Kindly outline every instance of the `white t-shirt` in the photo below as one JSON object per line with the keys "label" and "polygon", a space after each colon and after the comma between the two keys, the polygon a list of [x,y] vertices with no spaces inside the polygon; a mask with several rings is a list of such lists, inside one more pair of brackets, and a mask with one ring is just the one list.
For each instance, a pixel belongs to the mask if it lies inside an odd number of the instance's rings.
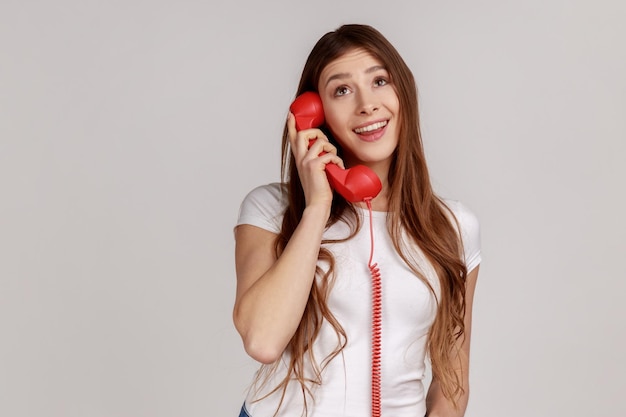
{"label": "white t-shirt", "polygon": [[[386,227],[386,212],[372,212],[374,243],[373,263],[377,263],[382,277],[382,328],[381,399],[382,415],[396,417],[410,417],[423,416],[426,412],[424,387],[426,344],[428,332],[436,316],[436,301],[431,291],[409,268],[396,252]],[[331,361],[322,374],[322,384],[313,388],[314,399],[308,398],[308,417],[363,417],[371,414],[371,277],[368,265],[370,249],[369,210],[357,209],[362,217],[362,226],[355,236],[346,242],[323,245],[334,254],[336,280],[327,301],[329,307],[347,334],[347,344],[342,353]],[[280,184],[274,183],[256,188],[247,195],[241,206],[237,223],[253,225],[279,234],[286,202]],[[264,385],[252,385],[246,399],[246,407],[251,417],[273,417],[280,400],[281,390],[259,401],[254,401],[272,391],[284,377],[289,362],[288,353],[284,353],[272,378]],[[445,200],[459,222],[468,272],[475,268],[481,261],[479,224],[474,214],[459,202]],[[291,417],[302,415],[304,399],[299,383],[291,380],[278,416]],[[338,339],[331,326],[324,322],[314,348],[316,361],[321,361],[337,347]],[[415,249],[412,255],[426,278],[439,295],[439,282],[433,268],[416,245],[412,245]],[[344,238],[350,233],[349,226],[338,221],[324,232],[323,239]]]}

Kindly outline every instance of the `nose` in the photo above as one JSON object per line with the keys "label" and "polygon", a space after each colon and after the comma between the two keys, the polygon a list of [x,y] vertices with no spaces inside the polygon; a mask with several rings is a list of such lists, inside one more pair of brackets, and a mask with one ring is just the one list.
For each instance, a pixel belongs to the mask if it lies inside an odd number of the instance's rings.
{"label": "nose", "polygon": [[360,91],[358,94],[358,99],[359,97],[357,109],[359,114],[366,115],[372,114],[378,110],[380,106],[378,102],[374,93],[369,91]]}

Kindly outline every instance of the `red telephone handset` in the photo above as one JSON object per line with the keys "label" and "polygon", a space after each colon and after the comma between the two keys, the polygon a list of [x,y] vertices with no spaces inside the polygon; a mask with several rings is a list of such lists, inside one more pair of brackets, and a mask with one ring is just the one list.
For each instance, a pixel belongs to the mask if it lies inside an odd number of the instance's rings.
{"label": "red telephone handset", "polygon": [[[377,175],[368,167],[360,165],[344,170],[335,164],[326,164],[326,172],[330,185],[334,189],[348,201],[353,203],[360,202],[376,197],[382,188],[381,182]],[[290,107],[290,111],[295,115],[296,127],[298,131],[317,127],[323,124],[324,120],[324,112],[321,99],[317,93],[311,92],[305,92],[296,98]]]}
{"label": "red telephone handset", "polygon": [[[381,334],[382,312],[382,286],[381,275],[376,263],[372,263],[374,247],[371,199],[377,196],[383,187],[377,175],[368,167],[360,165],[344,170],[335,164],[329,163],[325,168],[330,185],[349,202],[366,202],[370,213],[370,225],[371,247],[370,257],[368,263],[372,278],[372,382],[371,386],[372,410],[372,417],[381,417]],[[324,123],[324,113],[321,99],[317,93],[311,92],[305,92],[296,98],[290,107],[290,111],[295,115],[296,127],[297,131],[318,127]],[[314,143],[315,139],[310,142],[309,146]]]}

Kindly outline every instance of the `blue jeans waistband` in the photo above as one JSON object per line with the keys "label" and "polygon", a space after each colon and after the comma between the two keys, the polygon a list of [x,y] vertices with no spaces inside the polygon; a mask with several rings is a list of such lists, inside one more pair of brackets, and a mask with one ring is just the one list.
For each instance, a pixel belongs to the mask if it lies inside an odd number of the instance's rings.
{"label": "blue jeans waistband", "polygon": [[242,407],[240,412],[239,417],[250,417],[245,407],[245,402]]}

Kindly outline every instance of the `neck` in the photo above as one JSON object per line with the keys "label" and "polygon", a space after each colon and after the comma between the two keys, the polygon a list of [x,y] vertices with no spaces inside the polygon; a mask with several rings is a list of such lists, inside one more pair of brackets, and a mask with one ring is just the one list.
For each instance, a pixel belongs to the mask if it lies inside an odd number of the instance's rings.
{"label": "neck", "polygon": [[[388,186],[386,182],[383,182],[383,188],[377,196],[371,200],[371,206],[373,211],[377,211],[386,212],[388,211]],[[366,202],[360,202],[358,203],[354,203],[354,205],[361,208],[366,209],[368,208]]]}

